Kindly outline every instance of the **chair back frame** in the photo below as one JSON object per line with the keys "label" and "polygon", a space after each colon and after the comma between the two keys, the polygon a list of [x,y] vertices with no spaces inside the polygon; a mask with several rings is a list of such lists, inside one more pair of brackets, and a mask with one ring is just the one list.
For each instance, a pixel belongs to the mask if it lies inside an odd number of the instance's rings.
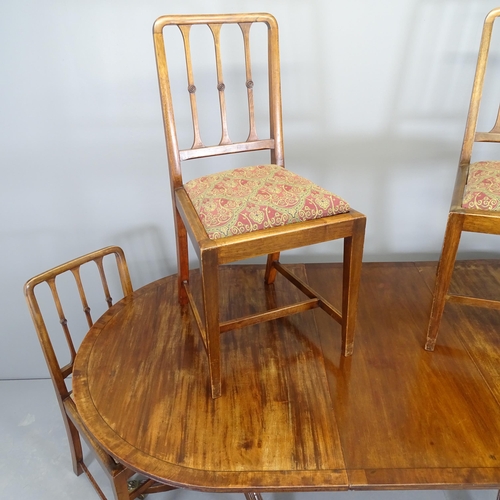
{"label": "chair back frame", "polygon": [[[265,13],[243,15],[237,14],[178,16],[162,16],[154,22],[153,32],[165,133],[172,191],[182,186],[181,162],[190,159],[262,150],[271,150],[271,163],[284,166],[283,136],[282,129],[282,112],[278,28],[276,20],[272,15]],[[190,31],[192,25],[207,25],[213,35],[217,78],[216,86],[218,94],[222,129],[220,143],[213,146],[205,146],[201,138],[199,126],[196,90],[190,44]],[[248,103],[249,132],[246,141],[233,143],[230,138],[227,122],[227,116],[220,37],[222,27],[226,24],[237,24],[241,29],[244,47],[246,79],[245,83]],[[182,33],[185,60],[194,139],[191,148],[182,150],[179,149],[169,77],[164,37],[164,27],[177,25]],[[254,88],[250,51],[250,31],[253,23],[265,23],[268,28],[269,117],[270,121],[270,137],[266,139],[258,139],[255,121],[255,111],[253,98]]]}
{"label": "chair back frame", "polygon": [[[107,247],[68,262],[38,275],[29,280],[26,284],[24,290],[29,310],[44,353],[49,370],[57,391],[63,400],[70,395],[64,380],[72,373],[76,351],[56,285],[56,278],[64,273],[69,272],[73,275],[80,299],[83,311],[89,328],[93,325],[93,321],[80,274],[81,266],[93,261],[97,266],[105,298],[108,308],[113,304],[106,275],[103,264],[103,260],[106,255],[114,254],[116,259],[120,282],[124,296],[130,295],[133,290],[123,250],[118,247]],[[60,366],[48,332],[35,292],[36,287],[44,282],[48,284],[51,292],[70,355],[70,360],[68,364]]]}

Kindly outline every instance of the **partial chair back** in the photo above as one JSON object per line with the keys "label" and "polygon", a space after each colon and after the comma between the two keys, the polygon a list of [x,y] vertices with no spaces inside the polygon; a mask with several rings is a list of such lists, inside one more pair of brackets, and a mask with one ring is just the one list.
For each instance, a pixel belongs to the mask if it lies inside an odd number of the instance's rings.
{"label": "partial chair back", "polygon": [[[163,115],[172,188],[176,189],[182,185],[181,163],[186,160],[235,153],[263,150],[270,150],[272,164],[284,166],[279,60],[279,47],[277,22],[271,14],[239,14],[183,16],[162,16],[155,22],[153,30]],[[205,80],[201,69],[199,73],[195,67],[196,60],[192,53],[191,35],[194,29],[205,29],[207,34],[211,34],[215,56],[215,67],[213,89],[217,94],[220,114],[221,132],[220,141],[214,145],[205,145],[199,119],[197,94]],[[174,107],[167,63],[164,34],[167,29],[175,30],[182,39],[187,83],[185,94],[190,104],[190,119],[193,131],[193,141],[191,147],[180,150],[174,114]],[[229,24],[239,26],[242,38],[243,66],[240,70],[241,78],[241,90],[228,88],[224,76],[223,39],[233,46],[226,50],[234,50],[234,42],[224,36],[225,25]],[[267,62],[268,76],[255,83],[251,55],[251,39],[252,27],[259,23],[267,26]],[[249,127],[246,141],[233,142],[231,138],[228,116],[229,99],[225,95],[232,90],[231,97],[231,104],[238,95],[245,98]],[[254,94],[257,86],[261,87],[268,86],[269,107],[269,132],[261,136],[263,131],[257,130]],[[230,68],[231,74],[236,71],[232,62]]]}
{"label": "partial chair back", "polygon": [[500,7],[491,11],[487,16],[484,23],[480,45],[469,111],[467,118],[465,136],[461,156],[461,163],[470,163],[471,159],[472,149],[474,142],[500,142],[500,109],[499,109],[495,123],[492,129],[488,132],[477,132],[477,125],[487,66],[494,23],[496,18],[500,16]]}
{"label": "partial chair back", "polygon": [[[74,284],[80,300],[82,311],[89,329],[94,321],[82,278],[81,267],[87,264],[94,263],[102,286],[103,298],[108,308],[112,306],[113,300],[110,294],[110,288],[104,264],[104,258],[109,255],[114,255],[123,296],[131,294],[133,290],[124,254],[120,247],[107,247],[61,265],[34,277],[27,282],[24,289],[27,302],[34,325],[60,402],[70,395],[70,389],[66,384],[66,380],[73,370],[73,365],[77,350],[63,306],[64,299],[59,294],[57,279],[60,275],[67,273],[73,276]],[[68,348],[69,360],[60,362],[50,336],[56,336],[56,332],[49,333],[36,293],[37,286],[45,282],[50,290],[61,327],[63,336]]]}

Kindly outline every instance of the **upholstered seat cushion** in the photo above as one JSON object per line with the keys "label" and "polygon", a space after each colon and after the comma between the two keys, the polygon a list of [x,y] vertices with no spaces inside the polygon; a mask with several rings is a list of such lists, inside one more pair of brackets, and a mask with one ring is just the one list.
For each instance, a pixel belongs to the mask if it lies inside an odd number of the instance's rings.
{"label": "upholstered seat cushion", "polygon": [[276,165],[261,165],[235,169],[194,179],[185,184],[185,188],[211,240],[302,221],[310,220],[348,212],[350,207],[347,202],[304,178]]}
{"label": "upholstered seat cushion", "polygon": [[500,211],[500,161],[481,161],[470,165],[462,203],[462,207],[468,209],[472,209]]}

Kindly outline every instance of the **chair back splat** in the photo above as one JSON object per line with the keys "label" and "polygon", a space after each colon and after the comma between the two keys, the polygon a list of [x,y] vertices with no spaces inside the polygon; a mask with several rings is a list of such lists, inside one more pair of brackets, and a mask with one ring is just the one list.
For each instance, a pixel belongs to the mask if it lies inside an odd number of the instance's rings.
{"label": "chair back splat", "polygon": [[[275,17],[266,13],[216,15],[184,15],[162,16],[154,23],[153,32],[168,159],[177,245],[179,303],[190,304],[208,355],[212,397],[221,396],[220,334],[226,331],[320,307],[342,325],[343,354],[350,355],[353,348],[354,328],[364,237],[365,217],[351,208],[342,198],[285,169],[283,141],[278,27]],[[278,308],[221,323],[219,317],[219,296],[218,265],[267,254],[264,282],[270,286],[279,272],[307,296],[300,304]],[[344,238],[344,267],[342,311],[337,311],[331,304],[279,263],[280,252],[339,238]],[[186,161],[268,150],[269,158],[266,162],[242,167],[235,161],[231,167],[185,181],[181,165]],[[199,311],[189,284],[188,234],[200,260],[203,306]],[[181,147],[180,142],[185,141],[186,129],[193,130],[189,147]],[[206,141],[220,125],[220,134],[216,140]],[[207,102],[209,94],[218,102],[214,107]],[[183,68],[175,71],[170,68],[180,61]],[[208,61],[213,61],[213,69],[207,69]],[[238,96],[245,102],[236,105]],[[176,98],[180,87],[183,96]],[[264,99],[268,106],[260,106]],[[263,126],[262,115],[267,115]]]}

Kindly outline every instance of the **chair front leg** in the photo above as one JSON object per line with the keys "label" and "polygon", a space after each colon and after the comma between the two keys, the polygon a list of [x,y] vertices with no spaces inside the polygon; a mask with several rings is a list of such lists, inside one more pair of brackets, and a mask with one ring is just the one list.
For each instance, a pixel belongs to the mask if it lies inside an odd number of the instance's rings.
{"label": "chair front leg", "polygon": [[357,306],[360,283],[362,263],[366,218],[361,218],[354,221],[352,236],[344,238],[343,280],[342,309],[342,351],[345,357],[352,355],[353,351],[355,328],[357,312]]}
{"label": "chair front leg", "polygon": [[437,337],[446,301],[446,295],[448,291],[452,276],[459,244],[464,221],[463,214],[450,213],[448,219],[442,251],[436,274],[436,278],[425,346],[425,350],[432,351],[434,350]]}
{"label": "chair front leg", "polygon": [[203,305],[205,318],[205,336],[210,374],[211,389],[212,397],[215,399],[221,396],[221,376],[220,343],[219,308],[219,286],[218,257],[216,251],[205,251],[201,253],[201,270],[203,301]]}

